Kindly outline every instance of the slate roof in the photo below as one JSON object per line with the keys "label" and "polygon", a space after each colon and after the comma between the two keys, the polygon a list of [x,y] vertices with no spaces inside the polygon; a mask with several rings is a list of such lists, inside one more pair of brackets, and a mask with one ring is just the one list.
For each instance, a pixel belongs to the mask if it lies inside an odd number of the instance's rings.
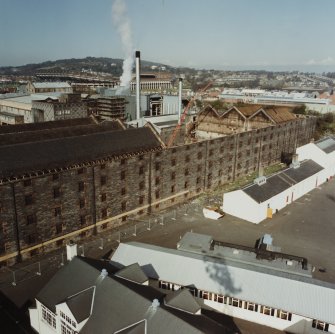
{"label": "slate roof", "polygon": [[300,167],[295,169],[294,168],[290,168],[283,171],[267,178],[266,183],[261,185],[253,184],[242,189],[243,193],[244,192],[257,202],[261,203],[269,199],[291,187],[294,184],[298,183],[311,176],[317,173],[323,169],[322,167],[312,160],[306,160],[300,163]]}
{"label": "slate roof", "polygon": [[94,119],[90,118],[81,118],[65,120],[50,121],[46,122],[35,123],[31,123],[12,125],[0,126],[0,134],[11,133],[19,133],[27,131],[32,131],[49,129],[53,129],[63,127],[68,127],[73,126],[95,124]]}
{"label": "slate roof", "polygon": [[196,314],[201,308],[189,291],[189,290],[185,289],[182,289],[175,291],[165,297],[165,303],[166,305],[174,308],[177,309],[185,311],[189,313]]}
{"label": "slate roof", "polygon": [[133,264],[128,266],[118,271],[115,275],[116,276],[133,282],[141,284],[148,281],[149,279],[142,269],[138,264],[139,263],[135,263]]}
{"label": "slate roof", "polygon": [[[152,306],[152,299],[145,298],[145,293],[137,293],[136,287],[152,291],[153,288],[136,284],[132,285],[123,284],[121,279],[116,280],[113,276],[108,276],[103,279],[100,275],[100,271],[92,266],[83,258],[75,257],[74,259],[58,271],[52,279],[48,282],[37,296],[36,299],[55,313],[55,306],[67,300],[68,296],[72,296],[88,288],[94,287],[95,290],[93,302],[92,312],[84,326],[80,331],[81,334],[89,334],[93,333],[106,334],[111,334],[116,332],[132,334],[142,333],[143,325],[139,325],[145,318],[147,322],[147,334],[153,334],[184,333],[193,334],[208,333],[210,334],[227,333],[224,327],[209,319],[200,315],[194,316],[194,318],[182,318],[183,312],[178,312],[167,307],[162,302],[155,310]],[[76,314],[80,314],[89,308],[90,303],[89,299],[82,298],[81,302],[77,299],[77,306],[71,305],[72,309],[76,308]],[[204,327],[204,331],[197,328],[199,322],[199,327]],[[110,266],[106,263],[107,268]]]}
{"label": "slate roof", "polygon": [[13,144],[15,145],[0,146],[0,179],[13,177],[41,170],[45,170],[64,167],[96,160],[100,159],[117,157],[126,154],[137,154],[141,152],[152,150],[157,150],[163,148],[161,143],[149,127],[122,130],[110,131],[72,137],[59,138],[35,142]]}
{"label": "slate roof", "polygon": [[327,137],[315,142],[315,145],[323,151],[328,154],[334,151],[335,151],[335,139],[332,137]]}
{"label": "slate roof", "polygon": [[80,135],[85,135],[95,133],[117,130],[123,130],[119,122],[115,121],[107,121],[102,123],[96,124],[97,123],[89,124],[83,124],[53,128],[39,129],[30,131],[26,131],[22,132],[18,135],[17,133],[7,133],[0,134],[0,146],[22,143],[34,142],[67,137],[72,137]]}
{"label": "slate roof", "polygon": [[66,301],[66,303],[74,316],[77,322],[78,323],[79,323],[86,319],[90,316],[91,312],[94,295],[95,289],[95,287],[91,287],[87,289],[78,293],[73,296],[69,297]]}

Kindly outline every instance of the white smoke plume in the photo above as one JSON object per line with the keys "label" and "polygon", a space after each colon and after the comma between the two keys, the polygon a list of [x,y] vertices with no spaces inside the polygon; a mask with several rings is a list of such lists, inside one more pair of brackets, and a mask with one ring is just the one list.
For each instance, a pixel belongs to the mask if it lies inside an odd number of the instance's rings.
{"label": "white smoke plume", "polygon": [[123,62],[123,72],[120,78],[120,89],[117,90],[117,94],[121,94],[122,90],[129,88],[132,77],[132,70],[134,62],[134,56],[132,40],[132,34],[130,20],[127,14],[127,10],[125,0],[114,0],[112,7],[112,19],[115,26],[120,36],[122,44],[123,51],[125,54],[125,58]]}

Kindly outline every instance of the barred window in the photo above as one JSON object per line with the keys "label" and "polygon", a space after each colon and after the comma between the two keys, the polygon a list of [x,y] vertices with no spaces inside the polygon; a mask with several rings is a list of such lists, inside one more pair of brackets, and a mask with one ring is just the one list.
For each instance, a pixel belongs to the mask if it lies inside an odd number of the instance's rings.
{"label": "barred window", "polygon": [[313,319],[312,326],[312,327],[317,329],[321,331],[328,332],[329,328],[329,324],[324,322],[318,321],[320,320]]}

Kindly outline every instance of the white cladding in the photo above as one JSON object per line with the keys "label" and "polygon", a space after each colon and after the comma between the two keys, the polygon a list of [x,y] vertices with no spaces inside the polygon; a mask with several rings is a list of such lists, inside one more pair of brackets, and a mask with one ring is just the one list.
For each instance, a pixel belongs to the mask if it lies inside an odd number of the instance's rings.
{"label": "white cladding", "polygon": [[335,323],[335,286],[315,280],[292,274],[275,272],[265,269],[261,270],[255,266],[245,264],[244,268],[226,264],[220,259],[211,257],[207,255],[193,254],[183,251],[168,249],[156,246],[132,242],[125,244],[121,243],[111,258],[112,263],[118,263],[126,266],[137,262],[149,277],[175,283],[184,286],[194,286],[199,289],[232,297],[288,311],[306,317],[319,320],[333,324]]}

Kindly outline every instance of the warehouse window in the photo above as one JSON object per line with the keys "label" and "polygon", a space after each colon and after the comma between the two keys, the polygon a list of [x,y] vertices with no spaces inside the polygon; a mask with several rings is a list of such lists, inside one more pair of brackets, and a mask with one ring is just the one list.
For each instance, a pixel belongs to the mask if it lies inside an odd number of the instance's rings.
{"label": "warehouse window", "polygon": [[79,204],[80,208],[84,208],[85,206],[85,199],[81,198],[79,200]]}
{"label": "warehouse window", "polygon": [[53,197],[55,198],[59,198],[60,196],[60,187],[57,187],[53,189]]}
{"label": "warehouse window", "polygon": [[291,321],[292,315],[292,314],[286,311],[282,310],[278,310],[277,313],[277,317],[281,319]]}
{"label": "warehouse window", "polygon": [[121,171],[121,180],[125,180],[126,175],[125,171]]}
{"label": "warehouse window", "polygon": [[312,326],[312,327],[325,332],[328,332],[329,328],[329,324],[324,322],[318,321],[320,320],[313,319]]}
{"label": "warehouse window", "polygon": [[84,187],[84,183],[85,182],[81,181],[79,182],[78,183],[78,191],[80,192],[84,191],[85,185]]}
{"label": "warehouse window", "polygon": [[106,194],[107,193],[103,193],[99,196],[101,196],[101,202],[105,202],[107,197]]}
{"label": "warehouse window", "polygon": [[27,179],[28,180],[24,180],[23,184],[25,188],[26,187],[33,185],[32,184],[32,180],[31,179]]}
{"label": "warehouse window", "polygon": [[57,217],[61,215],[61,207],[56,207],[54,210],[54,216]]}
{"label": "warehouse window", "polygon": [[25,205],[29,205],[33,204],[33,198],[32,194],[27,194],[29,195],[25,195]]}
{"label": "warehouse window", "polygon": [[107,180],[106,177],[107,176],[101,176],[100,181],[101,185],[105,185]]}
{"label": "warehouse window", "polygon": [[52,177],[53,182],[54,181],[59,180],[59,174],[53,174]]}
{"label": "warehouse window", "polygon": [[144,173],[144,166],[140,166],[139,171],[139,173],[140,175]]}
{"label": "warehouse window", "polygon": [[36,220],[36,215],[34,214],[29,214],[31,215],[27,215],[27,223],[28,225],[36,223],[37,219]]}

